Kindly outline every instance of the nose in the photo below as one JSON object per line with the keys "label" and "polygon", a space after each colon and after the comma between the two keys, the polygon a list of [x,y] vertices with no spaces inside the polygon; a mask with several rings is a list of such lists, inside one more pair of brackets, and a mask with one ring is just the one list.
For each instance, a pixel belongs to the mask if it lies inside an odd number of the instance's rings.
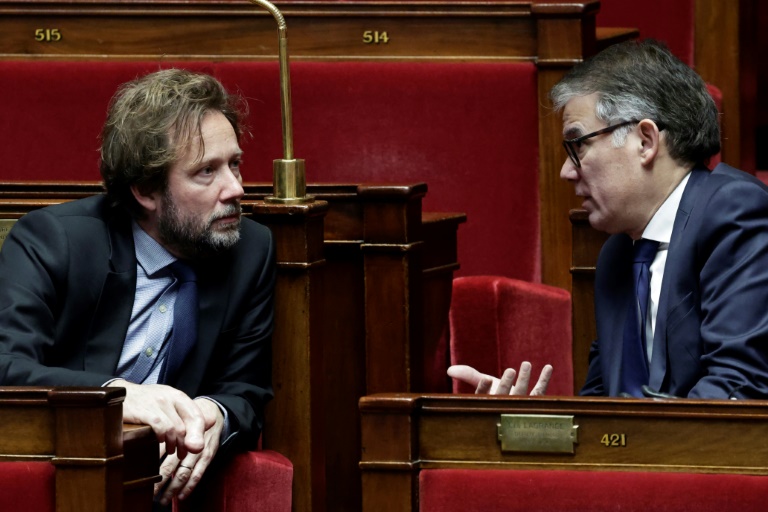
{"label": "nose", "polygon": [[233,172],[230,168],[224,173],[225,177],[225,182],[222,186],[221,197],[221,202],[226,203],[236,200],[240,200],[244,195],[244,190],[242,184],[242,178],[240,174]]}
{"label": "nose", "polygon": [[567,181],[576,181],[579,177],[578,173],[578,169],[571,160],[570,158],[566,157],[563,165],[560,172],[560,178]]}

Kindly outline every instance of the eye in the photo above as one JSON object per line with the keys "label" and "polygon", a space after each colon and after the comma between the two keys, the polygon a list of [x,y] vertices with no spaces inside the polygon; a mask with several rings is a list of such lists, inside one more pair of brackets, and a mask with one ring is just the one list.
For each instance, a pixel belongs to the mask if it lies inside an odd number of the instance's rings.
{"label": "eye", "polygon": [[213,168],[210,166],[208,166],[202,169],[198,172],[202,175],[208,176],[213,174],[214,172]]}
{"label": "eye", "polygon": [[230,163],[230,169],[236,174],[240,174],[240,168],[242,164],[242,159],[238,158],[233,160]]}

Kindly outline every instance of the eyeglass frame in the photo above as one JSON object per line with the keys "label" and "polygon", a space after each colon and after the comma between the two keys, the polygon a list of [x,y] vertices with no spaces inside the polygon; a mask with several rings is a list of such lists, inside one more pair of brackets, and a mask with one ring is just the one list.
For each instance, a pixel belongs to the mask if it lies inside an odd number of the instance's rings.
{"label": "eyeglass frame", "polygon": [[[563,140],[562,144],[568,156],[577,168],[581,168],[581,164],[575,148],[570,145],[574,144],[578,144],[590,138],[603,134],[612,132],[621,127],[640,122],[639,120],[631,119],[616,124],[576,138]],[[660,131],[665,127],[660,123],[654,121]]]}

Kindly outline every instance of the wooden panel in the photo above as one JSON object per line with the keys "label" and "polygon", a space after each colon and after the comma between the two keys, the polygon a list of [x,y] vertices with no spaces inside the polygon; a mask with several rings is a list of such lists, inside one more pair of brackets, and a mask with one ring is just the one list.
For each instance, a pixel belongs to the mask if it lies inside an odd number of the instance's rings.
{"label": "wooden panel", "polygon": [[[274,59],[277,55],[276,23],[267,12],[249,2],[133,2],[129,5],[116,1],[89,2],[75,1],[61,3],[0,1],[0,58],[28,58],[33,55],[53,59],[88,58],[180,58],[225,60],[263,58]],[[275,2],[285,17],[289,29],[292,58],[396,59],[407,58],[442,58],[453,59],[506,58],[531,60],[535,55],[535,25],[530,15],[531,2],[467,3],[435,2]],[[372,42],[366,42],[370,30]]]}
{"label": "wooden panel", "polygon": [[696,0],[694,58],[696,71],[708,82],[718,87],[723,94],[722,139],[722,161],[738,168],[743,168],[744,164],[749,164],[746,170],[752,172],[754,167],[754,105],[745,104],[742,94],[745,88],[756,87],[755,69],[758,61],[753,49],[757,27],[755,21],[756,0]]}
{"label": "wooden panel", "polygon": [[126,391],[121,388],[74,388],[0,387],[0,461],[49,461],[55,466],[56,510],[62,512],[87,510],[96,512],[151,511],[153,486],[159,479],[158,441],[149,426],[122,425],[122,404]]}
{"label": "wooden panel", "polygon": [[[385,394],[365,397],[360,402],[363,439],[362,462],[365,512],[390,510],[379,503],[398,503],[406,511],[418,511],[418,502],[412,500],[420,469],[451,468],[474,469],[555,469],[609,471],[655,471],[768,475],[768,449],[764,442],[768,429],[768,401],[731,401],[564,398],[451,395]],[[578,429],[578,441],[572,454],[538,454],[501,452],[496,429],[502,414],[540,414],[573,416]],[[605,434],[624,434],[625,444],[618,447],[606,447],[602,441]]]}

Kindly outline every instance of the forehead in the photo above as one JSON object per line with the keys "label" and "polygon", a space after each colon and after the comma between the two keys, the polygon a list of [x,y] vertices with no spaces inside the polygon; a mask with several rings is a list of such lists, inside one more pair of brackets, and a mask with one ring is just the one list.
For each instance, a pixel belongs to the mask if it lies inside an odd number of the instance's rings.
{"label": "forehead", "polygon": [[563,134],[565,139],[574,138],[592,132],[602,127],[600,121],[596,118],[595,109],[598,94],[594,93],[586,96],[577,96],[568,101],[563,110]]}
{"label": "forehead", "polygon": [[207,111],[203,116],[199,124],[190,126],[186,140],[179,140],[180,144],[177,163],[182,164],[194,164],[202,161],[223,151],[240,151],[234,129],[228,119],[220,111]]}

